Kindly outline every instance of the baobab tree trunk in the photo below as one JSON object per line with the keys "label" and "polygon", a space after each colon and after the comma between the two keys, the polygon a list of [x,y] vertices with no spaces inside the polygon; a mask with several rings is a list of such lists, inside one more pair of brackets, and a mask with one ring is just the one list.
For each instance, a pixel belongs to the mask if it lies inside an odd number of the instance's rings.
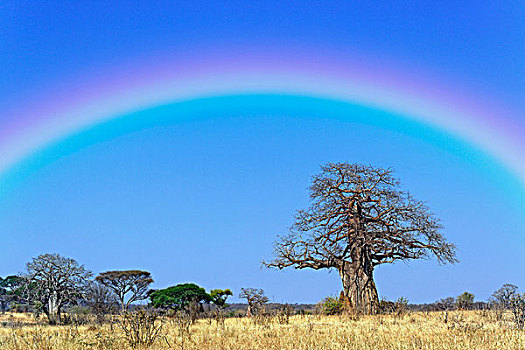
{"label": "baobab tree trunk", "polygon": [[49,298],[48,300],[47,311],[48,320],[50,325],[53,325],[60,324],[60,305],[57,294],[56,293],[52,293]]}
{"label": "baobab tree trunk", "polygon": [[359,260],[354,260],[351,262],[343,261],[339,271],[342,280],[344,296],[347,299],[347,303],[354,312],[365,314],[375,314],[378,310],[379,301],[376,287],[373,278],[373,266],[367,258],[366,254],[361,256]]}

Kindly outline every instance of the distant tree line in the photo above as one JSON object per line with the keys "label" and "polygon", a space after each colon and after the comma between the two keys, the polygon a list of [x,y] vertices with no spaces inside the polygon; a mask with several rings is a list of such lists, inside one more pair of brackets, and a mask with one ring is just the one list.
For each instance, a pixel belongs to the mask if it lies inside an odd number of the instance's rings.
{"label": "distant tree line", "polygon": [[[162,289],[150,289],[151,285],[154,281],[150,272],[139,270],[107,271],[99,274],[93,279],[93,273],[73,259],[54,254],[42,254],[28,262],[25,273],[0,278],[0,310],[31,311],[37,314],[45,314],[49,324],[61,324],[63,310],[69,310],[76,306],[86,307],[95,316],[97,321],[104,322],[106,315],[126,313],[134,302],[149,300],[148,306],[163,314],[185,313],[194,322],[204,310],[213,311],[217,319],[224,317],[224,310],[228,308],[227,299],[234,294],[230,289],[213,289],[208,292],[203,288],[193,283],[184,283]],[[407,311],[442,311],[465,310],[493,310],[502,315],[506,312],[512,315],[517,326],[523,329],[525,321],[525,293],[519,293],[517,285],[505,284],[495,292],[487,302],[476,301],[473,293],[465,292],[455,297],[444,298],[430,304],[409,304],[405,298],[400,298],[393,302],[383,299],[379,302],[378,309],[381,313],[401,313]],[[255,316],[266,312],[265,306],[269,300],[262,289],[252,288],[242,288],[237,297],[247,300],[245,305],[235,304],[230,309],[231,315]],[[296,307],[294,311],[303,313],[318,312],[328,315],[344,313],[347,300],[343,295],[339,297],[327,297],[315,307],[306,305]],[[271,304],[268,308],[278,312],[284,307],[278,304]]]}
{"label": "distant tree line", "polygon": [[[212,289],[209,293],[203,288],[193,283],[184,283],[162,289],[150,289],[151,285],[154,281],[150,272],[139,270],[117,270],[102,272],[93,279],[93,273],[73,259],[54,254],[42,254],[28,262],[24,273],[0,278],[0,309],[2,313],[9,311],[33,311],[36,315],[45,314],[50,325],[61,324],[63,312],[77,306],[87,307],[99,322],[103,322],[106,315],[128,312],[134,302],[149,300],[147,306],[166,314],[181,312],[188,314],[194,322],[205,306],[214,311],[217,317],[222,316],[224,309],[229,305],[225,302],[234,293],[229,289]],[[239,297],[247,300],[247,315],[250,316],[257,313],[261,306],[268,301],[262,289],[242,288]]]}

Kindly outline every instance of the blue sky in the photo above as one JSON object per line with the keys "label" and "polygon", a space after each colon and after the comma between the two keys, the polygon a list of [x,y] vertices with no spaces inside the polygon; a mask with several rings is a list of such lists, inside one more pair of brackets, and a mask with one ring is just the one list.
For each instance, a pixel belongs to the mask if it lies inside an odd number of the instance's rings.
{"label": "blue sky", "polygon": [[[458,245],[460,264],[441,267],[433,260],[381,266],[376,271],[379,294],[393,299],[403,295],[413,302],[429,302],[468,290],[483,300],[507,281],[525,287],[521,258],[525,250],[523,204],[513,191],[519,183],[493,160],[452,136],[384,112],[356,106],[340,106],[328,101],[295,101],[288,103],[267,96],[242,109],[243,99],[209,101],[188,115],[175,105],[145,111],[81,133],[43,150],[27,163],[50,160],[26,175],[22,164],[16,176],[24,179],[0,201],[0,228],[5,254],[0,255],[0,276],[21,271],[30,258],[48,251],[75,258],[97,272],[109,269],[142,268],[152,272],[157,288],[191,280],[209,288],[263,287],[276,302],[315,302],[341,289],[337,273],[310,271],[277,271],[261,269],[260,260],[271,257],[272,241],[291,224],[294,211],[308,206],[307,186],[321,164],[330,161],[361,162],[394,167],[404,186],[429,205],[443,221],[447,238]],[[102,68],[119,66],[145,58],[181,55],[186,51],[225,50],[290,50],[351,54],[400,63],[470,88],[516,111],[516,124],[525,110],[524,9],[521,2],[490,3],[481,1],[456,3],[398,2],[249,2],[186,2],[36,3],[7,1],[0,5],[0,108],[23,109],[39,91],[53,89]],[[9,119],[0,115],[0,126]]]}

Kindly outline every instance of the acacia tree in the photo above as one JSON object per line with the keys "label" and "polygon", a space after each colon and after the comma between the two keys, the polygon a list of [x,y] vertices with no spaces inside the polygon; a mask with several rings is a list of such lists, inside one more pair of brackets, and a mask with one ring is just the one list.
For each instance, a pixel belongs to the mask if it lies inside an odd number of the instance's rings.
{"label": "acacia tree", "polygon": [[226,301],[228,297],[233,295],[233,294],[230,289],[220,290],[222,289],[214,289],[210,291],[210,301],[215,305],[216,305],[219,310],[221,310],[227,306]]}
{"label": "acacia tree", "polygon": [[199,312],[203,312],[203,303],[208,303],[210,300],[210,295],[206,293],[205,289],[193,283],[185,283],[163,289],[153,291],[150,295],[150,299],[154,308],[159,308],[185,311],[190,317],[193,324],[196,320]]}
{"label": "acacia tree", "polygon": [[22,282],[22,278],[19,276],[12,275],[5,277],[3,280],[0,276],[0,309],[3,314],[6,311],[10,303],[20,299],[21,290],[20,289]]}
{"label": "acacia tree", "polygon": [[374,267],[386,263],[392,263],[397,260],[420,259],[434,255],[440,263],[456,263],[455,246],[447,241],[440,232],[441,226],[439,221],[424,203],[417,200],[407,192],[401,190],[399,181],[393,177],[393,170],[358,164],[338,163],[329,163],[321,167],[321,172],[314,177],[310,190],[311,205],[308,209],[298,211],[295,216],[295,220],[288,235],[280,236],[274,247],[274,261],[262,262],[267,266],[281,269],[292,266],[298,269],[310,268],[315,269],[333,268],[338,270],[342,280],[343,292],[349,304],[355,311],[368,314],[377,312],[379,300],[373,277]]}
{"label": "acacia tree", "polygon": [[112,290],[116,295],[120,303],[121,310],[126,311],[130,304],[136,301],[147,299],[150,284],[154,282],[151,276],[150,272],[137,270],[127,270],[123,271],[109,271],[101,273],[94,279],[98,282]]}
{"label": "acacia tree", "polygon": [[239,297],[247,300],[248,305],[246,315],[247,317],[251,317],[253,314],[258,312],[262,306],[264,304],[268,302],[268,297],[264,295],[264,289],[248,288],[241,288],[239,295]]}
{"label": "acacia tree", "polygon": [[224,320],[223,309],[229,305],[226,302],[228,297],[234,295],[230,289],[212,289],[209,294],[210,298],[210,302],[216,306],[215,312],[215,316],[218,323],[222,322],[223,324]]}
{"label": "acacia tree", "polygon": [[60,323],[60,318],[61,308],[68,303],[73,303],[82,298],[83,291],[92,273],[73,259],[63,257],[57,254],[44,254],[32,259],[27,265],[27,273],[24,277],[24,289],[28,299],[34,303],[40,302],[50,324],[54,325]]}
{"label": "acacia tree", "polygon": [[160,308],[178,310],[183,310],[190,311],[192,303],[197,304],[206,303],[210,301],[210,295],[206,293],[205,289],[193,283],[185,283],[163,289],[153,291],[149,296],[153,306],[156,308]]}

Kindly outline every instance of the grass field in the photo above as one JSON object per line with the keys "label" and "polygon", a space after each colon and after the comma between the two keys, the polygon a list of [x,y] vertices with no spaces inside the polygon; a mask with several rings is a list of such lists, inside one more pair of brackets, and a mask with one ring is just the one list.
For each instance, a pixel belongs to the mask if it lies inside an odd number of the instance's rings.
{"label": "grass field", "polygon": [[[163,325],[153,345],[141,348],[156,349],[336,349],[493,349],[525,349],[525,331],[514,329],[497,320],[494,313],[478,311],[452,311],[454,312],[410,313],[401,316],[387,315],[379,315],[356,318],[345,316],[321,316],[311,315],[290,317],[288,323],[277,317],[268,317],[255,320],[246,318],[236,318],[226,319],[223,325],[219,325],[213,320],[198,320],[196,324],[189,326],[174,319],[164,319],[156,322]],[[17,314],[0,315],[0,350],[12,350],[91,349],[131,349],[128,339],[118,325],[49,326],[37,323],[31,315]]]}

